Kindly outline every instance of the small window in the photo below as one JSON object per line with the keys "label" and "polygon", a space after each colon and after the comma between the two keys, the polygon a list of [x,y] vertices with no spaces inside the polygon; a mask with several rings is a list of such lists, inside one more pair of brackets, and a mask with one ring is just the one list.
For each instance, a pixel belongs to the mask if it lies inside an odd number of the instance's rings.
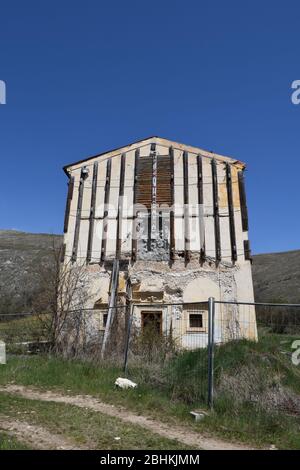
{"label": "small window", "polygon": [[103,326],[105,329],[107,322],[108,314],[103,314]]}
{"label": "small window", "polygon": [[189,324],[190,328],[202,328],[203,326],[203,318],[202,314],[190,314],[189,317]]}

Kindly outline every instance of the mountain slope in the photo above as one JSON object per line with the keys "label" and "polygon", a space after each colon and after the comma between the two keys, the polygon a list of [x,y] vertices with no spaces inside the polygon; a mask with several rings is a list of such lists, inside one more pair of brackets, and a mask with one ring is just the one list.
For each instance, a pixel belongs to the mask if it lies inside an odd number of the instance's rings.
{"label": "mountain slope", "polygon": [[8,230],[0,230],[0,313],[15,313],[30,310],[31,300],[35,293],[39,287],[39,270],[41,265],[47,265],[53,261],[51,254],[53,246],[58,246],[62,241],[62,236],[58,235],[42,234],[37,234]]}
{"label": "mountain slope", "polygon": [[[53,247],[62,244],[62,235],[40,234],[27,233],[9,230],[0,230],[0,312],[14,312],[30,310],[30,306],[32,297],[39,287],[38,282],[38,274],[40,265],[48,264],[52,262],[51,252]],[[286,252],[254,255],[252,267],[256,302],[263,301],[267,302],[279,300],[292,303],[300,303],[300,250]]]}
{"label": "mountain slope", "polygon": [[254,255],[252,268],[255,294],[255,299],[257,302],[262,301],[268,302],[278,300],[290,303],[300,303],[300,250],[284,252]]}

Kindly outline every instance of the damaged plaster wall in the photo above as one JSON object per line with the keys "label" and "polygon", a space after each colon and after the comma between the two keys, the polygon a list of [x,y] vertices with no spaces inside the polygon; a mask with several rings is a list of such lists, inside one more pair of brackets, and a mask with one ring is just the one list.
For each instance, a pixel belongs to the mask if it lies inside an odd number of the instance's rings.
{"label": "damaged plaster wall", "polygon": [[[237,299],[237,293],[238,289],[236,273],[240,270],[239,266],[229,266],[223,263],[219,265],[218,269],[206,262],[200,269],[196,260],[186,267],[179,261],[170,268],[168,264],[156,263],[147,262],[147,265],[141,262],[138,263],[129,270],[129,275],[133,284],[134,295],[138,298],[138,292],[147,292],[148,297],[144,300],[151,302],[159,301],[156,297],[157,293],[164,292],[163,301],[166,303],[178,304],[193,302],[207,302],[208,298],[212,296],[217,300],[231,301]],[[227,340],[236,338],[240,333],[239,310],[237,306],[232,305],[223,309],[223,305],[219,305],[216,309],[216,318],[215,339],[218,344]],[[182,334],[182,345],[188,348],[191,341],[195,344],[197,339],[194,332],[192,337],[187,334]],[[208,339],[206,333],[199,333],[198,344],[206,345]],[[250,332],[244,331],[243,333],[248,336]],[[173,315],[170,308],[168,315]],[[180,304],[177,308],[177,314],[180,309]],[[251,319],[255,321],[255,317]]]}
{"label": "damaged plaster wall", "polygon": [[[127,262],[128,267],[119,274],[119,294],[123,303],[127,293],[127,285],[131,284],[131,301],[143,303],[171,303],[206,302],[209,297],[224,301],[254,301],[250,260],[246,258],[244,243],[248,241],[248,232],[242,225],[240,193],[237,174],[245,167],[241,162],[196,148],[154,137],[66,167],[69,175],[74,179],[74,190],[70,201],[68,229],[65,234],[65,261],[69,261],[73,254],[77,227],[78,235],[75,263],[86,263],[86,283],[90,292],[86,302],[87,334],[92,338],[103,333],[103,309],[107,308],[112,270],[111,263],[117,258],[117,244],[120,240],[120,259]],[[135,175],[137,151],[140,163],[145,156],[143,166],[149,168],[147,161],[153,154],[169,162],[171,147],[174,152],[174,175],[160,182],[160,195],[165,196],[173,180],[174,198],[174,259],[170,260],[171,233],[170,212],[166,211],[166,218],[155,219],[156,202],[136,219],[139,230],[136,260],[133,256],[134,190],[136,180],[143,186],[145,174]],[[216,340],[222,342],[243,335],[254,340],[257,336],[254,308],[230,305],[216,305]],[[227,169],[230,164],[232,179],[232,203],[235,238],[236,258],[233,258],[232,235],[230,231],[230,222]],[[93,166],[96,161],[98,165],[96,180],[95,210],[92,211]],[[179,314],[162,306],[168,328]],[[199,155],[202,163],[203,202],[199,208]],[[125,161],[124,180],[124,199],[120,200],[122,157]],[[81,209],[79,202],[79,189],[82,182],[82,167],[88,170],[84,181]],[[215,163],[217,196],[214,197],[212,167]],[[90,256],[88,260],[89,229],[92,225],[93,229],[91,239]],[[187,334],[183,339],[183,346],[190,347],[190,338]],[[149,189],[142,188],[141,198],[149,196]],[[151,230],[147,227],[148,219],[147,211],[151,211]],[[104,202],[108,187],[109,206],[106,210]],[[199,257],[201,248],[205,248],[205,260]],[[187,169],[184,177],[184,156],[187,156]],[[108,181],[107,173],[108,163],[111,163],[111,173]],[[219,241],[217,241],[216,218],[219,224]],[[184,205],[185,196],[189,199],[188,211]],[[152,236],[155,231],[153,224],[158,228],[158,238]],[[106,238],[104,257],[102,251],[104,238]],[[217,258],[217,247],[218,243],[221,259]],[[184,257],[189,249],[189,261]],[[188,313],[182,311],[180,315],[188,317]],[[196,333],[205,337],[206,331]],[[217,203],[218,218],[215,213]],[[117,236],[119,227],[119,240]]]}
{"label": "damaged plaster wall", "polygon": [[[157,303],[167,303],[178,304],[178,309],[162,307],[169,318],[165,320],[166,325],[170,324],[171,318],[180,311],[180,320],[184,313],[180,305],[191,302],[206,302],[211,295],[215,300],[236,301],[242,296],[251,294],[251,286],[244,285],[244,272],[247,268],[247,264],[232,266],[221,262],[217,269],[213,263],[206,263],[200,268],[196,259],[190,262],[187,268],[181,260],[176,261],[171,267],[168,262],[146,261],[140,260],[130,266],[127,271],[120,273],[119,291],[125,295],[126,291],[126,283],[130,281],[132,288],[132,301],[136,303],[142,302],[135,310],[136,318],[136,324],[140,325],[140,312],[145,309],[143,303],[154,303],[157,308]],[[232,305],[216,304],[216,321],[215,338],[217,343],[223,343],[229,339],[233,339],[242,335],[255,340],[257,335],[254,308]],[[86,318],[87,332],[90,338],[97,341],[103,332],[102,315],[105,311],[101,305],[107,304],[109,295],[110,271],[96,264],[90,266],[87,272],[90,295],[87,307],[89,310]],[[186,348],[189,344],[189,335],[182,335],[182,343]],[[201,332],[201,342],[205,345],[207,341],[207,334]],[[195,341],[195,333],[193,333],[193,341]]]}

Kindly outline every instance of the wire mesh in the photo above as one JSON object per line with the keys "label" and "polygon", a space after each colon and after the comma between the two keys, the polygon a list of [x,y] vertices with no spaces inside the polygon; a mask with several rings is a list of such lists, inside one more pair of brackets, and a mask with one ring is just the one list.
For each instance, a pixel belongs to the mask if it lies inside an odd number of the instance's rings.
{"label": "wire mesh", "polygon": [[[100,367],[104,364],[118,367],[119,373],[124,374],[123,367],[125,363],[126,376],[141,386],[145,385],[167,393],[171,400],[197,406],[206,405],[209,400],[209,381],[214,391],[214,401],[229,395],[235,407],[242,403],[263,407],[273,412],[285,411],[300,414],[300,400],[294,391],[299,389],[300,337],[300,305],[282,304],[257,304],[214,301],[213,349],[209,349],[209,301],[193,303],[152,303],[122,304],[114,308],[107,343],[103,352],[103,340],[108,318],[108,306],[91,309],[84,309],[64,312],[62,324],[56,339],[64,356],[95,359]],[[41,353],[49,350],[52,344],[51,327],[51,317],[46,315],[11,314],[0,316],[0,340],[6,342],[7,353]],[[212,375],[209,367],[213,355]]]}
{"label": "wire mesh", "polygon": [[224,400],[225,396],[236,406],[251,406],[263,413],[278,413],[283,412],[300,416],[299,373],[297,366],[300,362],[295,361],[295,348],[300,346],[300,305],[284,304],[215,302],[214,375],[215,400]]}
{"label": "wire mesh", "polygon": [[45,315],[40,316],[29,313],[12,313],[8,314],[0,314],[0,341],[5,343],[7,351],[13,353],[28,353],[45,351],[49,346],[48,323],[50,318]]}
{"label": "wire mesh", "polygon": [[208,342],[208,302],[201,303],[155,304],[136,304],[132,307],[130,330],[128,341],[127,374],[131,379],[139,383],[146,383],[157,388],[162,388],[167,391],[173,400],[179,400],[188,403],[206,403],[207,399],[208,376],[207,372],[208,368],[207,346]]}

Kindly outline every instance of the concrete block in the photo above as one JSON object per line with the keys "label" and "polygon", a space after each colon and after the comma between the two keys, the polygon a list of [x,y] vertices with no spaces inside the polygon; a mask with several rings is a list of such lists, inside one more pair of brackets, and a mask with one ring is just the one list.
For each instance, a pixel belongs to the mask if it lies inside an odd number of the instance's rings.
{"label": "concrete block", "polygon": [[209,413],[207,411],[203,410],[193,410],[195,411],[191,411],[190,413],[194,418],[196,422],[202,421],[201,420],[205,417],[209,415]]}
{"label": "concrete block", "polygon": [[6,347],[5,342],[1,341],[0,342],[0,364],[6,364]]}

